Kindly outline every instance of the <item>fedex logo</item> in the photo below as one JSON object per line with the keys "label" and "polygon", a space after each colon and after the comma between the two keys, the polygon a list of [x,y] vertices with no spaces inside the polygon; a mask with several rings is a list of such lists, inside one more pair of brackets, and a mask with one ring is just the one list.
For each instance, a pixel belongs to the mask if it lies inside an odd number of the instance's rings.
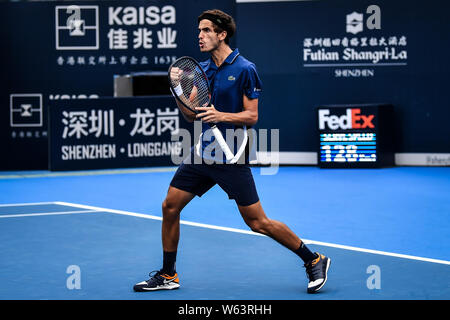
{"label": "fedex logo", "polygon": [[330,115],[330,109],[319,109],[319,129],[322,130],[326,129],[326,125],[330,130],[344,129],[342,130],[349,129],[374,128],[373,120],[375,115],[361,115],[361,109],[357,108],[352,109],[348,108],[346,110],[346,114],[341,116]]}

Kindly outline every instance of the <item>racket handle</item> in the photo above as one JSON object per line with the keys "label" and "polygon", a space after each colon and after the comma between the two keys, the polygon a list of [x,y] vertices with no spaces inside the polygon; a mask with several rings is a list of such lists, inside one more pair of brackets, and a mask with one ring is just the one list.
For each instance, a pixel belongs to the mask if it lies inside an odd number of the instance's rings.
{"label": "racket handle", "polygon": [[214,135],[219,145],[223,151],[227,160],[230,161],[234,156],[230,149],[225,141],[221,132],[217,127],[216,125],[213,125],[211,128]]}

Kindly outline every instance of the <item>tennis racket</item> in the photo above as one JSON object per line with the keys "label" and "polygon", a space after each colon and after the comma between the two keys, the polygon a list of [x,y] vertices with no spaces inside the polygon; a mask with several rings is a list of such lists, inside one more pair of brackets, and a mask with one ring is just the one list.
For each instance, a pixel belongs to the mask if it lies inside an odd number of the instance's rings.
{"label": "tennis racket", "polygon": [[[211,94],[208,79],[198,62],[192,58],[184,56],[173,62],[168,71],[169,84],[173,95],[181,104],[196,114],[200,113],[194,109],[197,107],[211,107]],[[234,156],[224,139],[222,134],[215,124],[209,123],[210,126],[217,142],[224,153],[227,161],[233,160]]]}

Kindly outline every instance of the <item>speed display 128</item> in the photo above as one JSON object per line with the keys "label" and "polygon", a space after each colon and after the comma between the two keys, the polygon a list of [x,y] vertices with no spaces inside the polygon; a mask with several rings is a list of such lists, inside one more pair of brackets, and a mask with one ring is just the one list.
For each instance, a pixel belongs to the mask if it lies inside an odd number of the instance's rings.
{"label": "speed display 128", "polygon": [[394,141],[392,133],[392,113],[393,109],[391,105],[344,105],[322,106],[317,109],[318,120],[319,138],[318,163],[320,167],[328,168],[377,167],[393,165],[393,155]]}

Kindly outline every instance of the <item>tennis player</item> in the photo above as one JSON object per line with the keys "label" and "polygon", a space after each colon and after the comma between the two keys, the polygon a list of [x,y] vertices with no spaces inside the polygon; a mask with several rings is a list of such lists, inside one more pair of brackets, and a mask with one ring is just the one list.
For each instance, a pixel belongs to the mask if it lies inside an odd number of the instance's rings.
{"label": "tennis player", "polygon": [[[163,219],[162,224],[163,265],[161,270],[151,272],[149,280],[138,283],[134,286],[134,291],[151,291],[165,289],[176,289],[180,287],[179,277],[175,268],[180,229],[180,212],[196,196],[200,197],[217,183],[227,193],[229,198],[234,200],[243,219],[252,231],[269,236],[299,256],[303,262],[309,281],[307,287],[307,293],[317,292],[326,282],[331,259],[319,253],[313,253],[284,223],[268,218],[262,208],[248,163],[234,164],[216,162],[208,164],[204,162],[198,164],[186,161],[179,166],[170,184],[167,195],[162,204]],[[211,100],[212,107],[201,107],[197,108],[202,113],[196,114],[190,111],[177,102],[185,118],[189,121],[202,120],[204,131],[209,129],[208,123],[216,123],[225,138],[227,129],[255,126],[258,119],[258,100],[261,93],[261,82],[254,64],[243,57],[238,50],[230,48],[229,41],[235,32],[236,26],[232,17],[219,10],[207,10],[198,17],[198,40],[200,51],[209,53],[212,57],[201,63],[210,83],[212,95]],[[202,141],[203,152],[209,143]]]}

